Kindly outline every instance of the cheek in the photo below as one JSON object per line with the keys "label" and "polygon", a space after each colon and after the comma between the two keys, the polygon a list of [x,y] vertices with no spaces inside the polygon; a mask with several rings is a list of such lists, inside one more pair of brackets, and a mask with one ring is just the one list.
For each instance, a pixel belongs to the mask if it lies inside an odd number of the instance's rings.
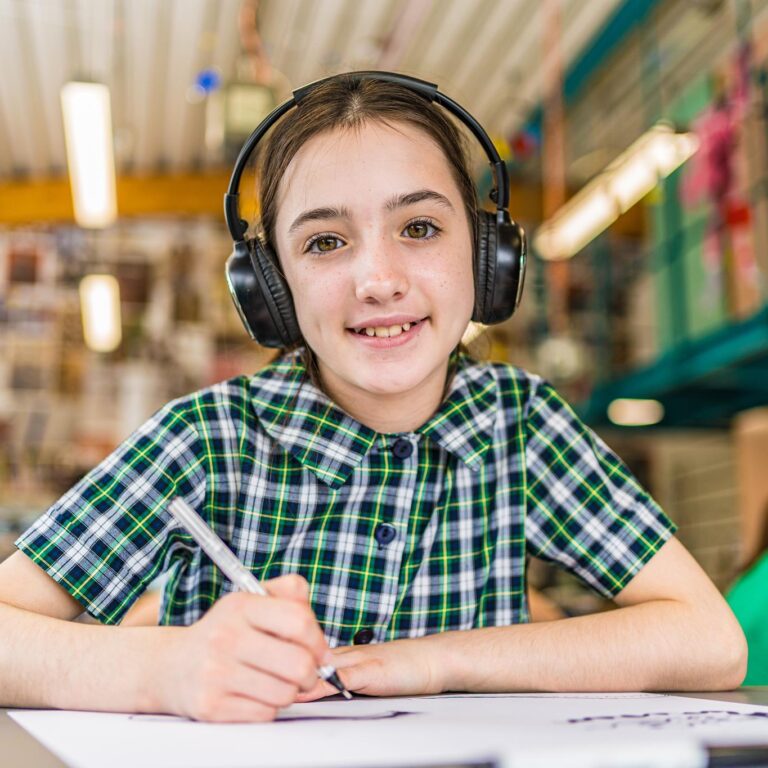
{"label": "cheek", "polygon": [[467,303],[472,304],[474,300],[474,277],[471,256],[457,260],[451,264],[443,267],[440,283],[443,292],[452,296],[463,309]]}
{"label": "cheek", "polygon": [[336,309],[341,308],[340,294],[343,286],[343,275],[336,270],[303,268],[299,270],[286,270],[286,278],[290,288],[297,317],[302,324],[312,325],[317,323],[317,318],[326,317]]}

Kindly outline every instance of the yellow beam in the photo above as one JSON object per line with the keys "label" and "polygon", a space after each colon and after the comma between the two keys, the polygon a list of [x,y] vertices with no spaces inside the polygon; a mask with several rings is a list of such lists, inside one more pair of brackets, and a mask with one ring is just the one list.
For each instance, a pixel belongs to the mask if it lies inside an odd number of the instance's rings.
{"label": "yellow beam", "polygon": [[[229,181],[229,171],[216,171],[211,173],[120,177],[117,181],[118,212],[120,217],[132,217],[162,215],[179,215],[183,216],[208,215],[223,217],[223,197]],[[33,181],[19,181],[0,183],[0,225],[19,226],[53,223],[74,223],[74,216],[68,178],[56,178]],[[253,198],[253,181],[245,178],[242,183],[244,203]],[[255,213],[251,204],[251,210],[246,206],[241,212],[249,221]]]}

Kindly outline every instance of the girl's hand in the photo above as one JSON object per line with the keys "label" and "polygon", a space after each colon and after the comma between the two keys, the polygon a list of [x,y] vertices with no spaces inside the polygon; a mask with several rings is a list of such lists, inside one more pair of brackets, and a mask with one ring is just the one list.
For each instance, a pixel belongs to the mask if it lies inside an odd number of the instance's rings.
{"label": "girl's hand", "polygon": [[273,720],[279,708],[293,704],[299,692],[314,689],[318,680],[316,668],[330,660],[329,649],[309,603],[307,582],[299,576],[287,576],[265,582],[269,597],[239,592],[225,595],[195,624],[173,634],[167,658],[167,668],[160,683],[165,689],[166,708],[173,712],[199,720],[221,722],[244,722]]}
{"label": "girl's hand", "polygon": [[[349,646],[332,650],[333,662],[340,677],[350,692],[374,696],[400,696],[433,694],[445,691],[444,680],[436,654],[437,649],[430,642],[435,638],[425,637],[417,639],[405,639],[380,644]],[[319,679],[311,690],[298,696],[297,701],[307,702],[338,693],[334,687]]]}

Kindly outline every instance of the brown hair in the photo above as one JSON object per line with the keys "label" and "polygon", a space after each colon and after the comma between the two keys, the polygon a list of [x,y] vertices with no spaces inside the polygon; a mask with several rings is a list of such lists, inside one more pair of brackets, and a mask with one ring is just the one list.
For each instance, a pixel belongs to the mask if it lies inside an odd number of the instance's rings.
{"label": "brown hair", "polygon": [[[470,226],[474,248],[477,226],[477,203],[476,190],[468,168],[468,156],[464,136],[444,111],[427,101],[424,97],[404,86],[376,79],[362,79],[347,75],[341,75],[315,88],[276,124],[260,146],[258,155],[260,214],[259,236],[272,245],[270,252],[279,258],[274,246],[278,191],[288,165],[304,144],[317,135],[337,129],[356,130],[369,121],[377,121],[386,125],[398,122],[418,128],[442,150],[461,195]],[[311,350],[305,345],[304,362],[310,377],[315,384],[319,384],[319,373],[316,360]]]}

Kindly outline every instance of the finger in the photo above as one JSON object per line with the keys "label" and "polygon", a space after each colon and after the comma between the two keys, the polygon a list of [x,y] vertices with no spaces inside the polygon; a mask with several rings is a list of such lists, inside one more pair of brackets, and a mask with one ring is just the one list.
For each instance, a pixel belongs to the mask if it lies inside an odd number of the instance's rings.
{"label": "finger", "polygon": [[[377,683],[377,679],[380,675],[381,665],[377,659],[365,659],[349,663],[345,667],[342,656],[335,656],[334,661],[338,675],[347,690],[351,692],[364,693]],[[339,693],[336,689],[328,684],[331,689],[331,693]]]}
{"label": "finger", "polygon": [[256,722],[268,722],[274,720],[277,714],[277,709],[257,700],[237,695],[231,695],[217,703],[211,711],[205,711],[194,719],[206,722],[233,723]]}
{"label": "finger", "polygon": [[277,677],[304,690],[310,690],[317,682],[317,663],[313,655],[304,647],[284,640],[263,632],[252,632],[243,637],[241,636],[231,649],[232,654],[238,661]]}
{"label": "finger", "polygon": [[234,668],[228,680],[222,681],[229,693],[252,699],[273,708],[287,707],[295,702],[298,692],[298,686],[254,668],[246,664],[238,664]]}
{"label": "finger", "polygon": [[327,697],[339,693],[332,685],[321,679],[317,679],[315,684],[309,691],[300,691],[295,700],[300,703],[304,703],[313,701]]}
{"label": "finger", "polygon": [[321,664],[329,649],[327,642],[314,614],[309,606],[288,599],[266,598],[250,595],[245,596],[253,599],[243,601],[243,615],[248,624],[253,628],[305,647],[313,656],[317,664]]}
{"label": "finger", "polygon": [[308,582],[305,578],[297,574],[288,574],[264,582],[263,585],[271,596],[279,597],[308,603],[310,591]]}

